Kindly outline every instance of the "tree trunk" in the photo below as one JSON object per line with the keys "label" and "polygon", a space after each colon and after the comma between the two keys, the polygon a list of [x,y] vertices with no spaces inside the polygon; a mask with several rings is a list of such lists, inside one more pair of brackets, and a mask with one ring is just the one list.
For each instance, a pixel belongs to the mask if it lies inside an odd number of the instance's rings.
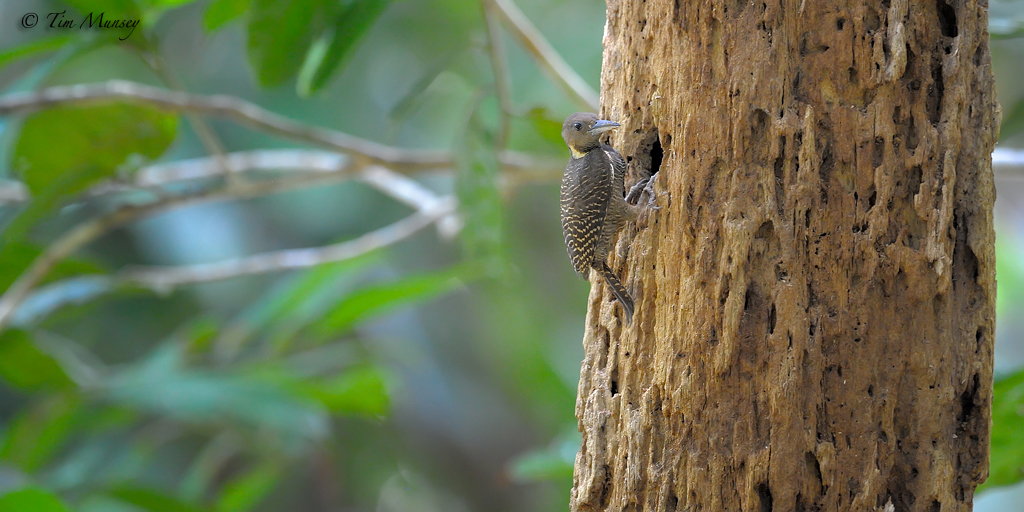
{"label": "tree trunk", "polygon": [[661,209],[623,232],[609,262],[635,296],[638,307],[631,326],[625,326],[606,286],[592,286],[577,409],[584,444],[577,457],[571,507],[574,511],[773,510],[971,510],[975,487],[987,477],[995,303],[992,152],[998,121],[987,35],[987,3],[962,0],[800,1],[609,0],[602,81],[603,115],[624,125],[610,141],[629,159],[631,180],[651,168]]}

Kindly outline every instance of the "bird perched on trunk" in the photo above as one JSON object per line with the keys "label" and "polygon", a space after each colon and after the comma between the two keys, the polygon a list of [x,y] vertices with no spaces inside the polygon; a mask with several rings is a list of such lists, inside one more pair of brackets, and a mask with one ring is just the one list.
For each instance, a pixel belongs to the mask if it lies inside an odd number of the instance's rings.
{"label": "bird perched on trunk", "polygon": [[[614,295],[624,309],[627,324],[631,322],[635,305],[629,293],[606,263],[613,237],[629,222],[635,220],[643,208],[627,203],[624,194],[626,164],[622,156],[616,149],[599,141],[600,135],[621,125],[617,123],[601,119],[594,113],[574,113],[563,122],[562,135],[572,154],[563,176],[560,195],[561,219],[564,237],[570,259],[577,273],[587,276],[591,267],[603,275]],[[629,198],[638,197],[651,178],[646,178],[631,188]]]}

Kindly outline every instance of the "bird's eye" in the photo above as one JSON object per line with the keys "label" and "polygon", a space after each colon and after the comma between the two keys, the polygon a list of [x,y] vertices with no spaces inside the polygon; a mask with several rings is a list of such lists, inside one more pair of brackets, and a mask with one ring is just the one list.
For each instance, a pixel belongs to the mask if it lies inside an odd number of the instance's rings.
{"label": "bird's eye", "polygon": [[580,131],[582,128],[582,124],[578,122],[574,124],[574,129],[578,131]]}

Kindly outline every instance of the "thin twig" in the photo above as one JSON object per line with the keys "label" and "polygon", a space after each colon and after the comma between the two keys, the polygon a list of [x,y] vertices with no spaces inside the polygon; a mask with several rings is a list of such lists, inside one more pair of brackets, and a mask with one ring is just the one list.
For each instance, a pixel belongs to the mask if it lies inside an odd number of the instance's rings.
{"label": "thin twig", "polygon": [[[226,150],[223,143],[203,117],[193,112],[186,112],[185,116],[205,149],[211,155],[224,167],[223,161]],[[144,51],[143,55],[144,59],[149,65],[163,80],[171,89],[181,92],[185,92],[184,86],[174,73],[169,69],[161,55],[158,51]]]}
{"label": "thin twig", "polygon": [[[352,161],[342,164],[337,155],[310,154],[270,155],[258,152],[224,155],[221,161],[207,158],[150,166],[138,172],[136,185],[144,187],[221,174],[224,170],[240,172],[266,166],[288,167],[287,157],[297,157],[290,164],[302,159],[306,170],[324,170],[320,175],[307,175],[231,185],[230,190],[205,190],[191,195],[163,197],[150,204],[122,206],[110,213],[84,222],[65,233],[49,246],[0,297],[0,330],[10,323],[12,316],[31,291],[56,264],[108,231],[129,221],[182,205],[231,197],[253,197],[328,181],[349,172],[367,171],[369,184],[377,183],[387,170],[367,168],[368,164],[387,165],[398,170],[446,168],[452,165],[451,155],[445,152],[402,149],[383,145],[333,130],[305,125],[270,112],[253,104],[231,96],[204,96],[162,89],[126,81],[115,80],[104,83],[53,87],[39,91],[0,96],[0,115],[33,111],[61,104],[116,99],[147,103],[171,110],[221,115],[262,130],[347,153]],[[512,182],[530,181],[530,176],[555,176],[561,172],[558,165],[520,153],[505,151],[499,155],[504,168],[522,170],[526,178]],[[448,219],[439,223],[442,232],[454,233],[458,228],[458,219],[445,210],[438,218]],[[21,199],[29,199],[23,186],[1,186],[4,196]],[[107,183],[97,188],[93,193],[119,189]],[[396,192],[398,200],[410,199],[410,194]],[[429,207],[423,207],[418,213],[425,215]],[[381,190],[390,194],[391,187]],[[398,183],[392,175],[390,183]]]}
{"label": "thin twig", "polygon": [[[461,227],[461,222],[450,203],[455,200],[442,198],[408,177],[379,166],[369,166],[361,171],[353,171],[342,156],[333,153],[289,150],[236,153],[225,159],[230,170],[239,172],[258,168],[273,169],[304,163],[322,174],[290,176],[286,179],[253,181],[216,192],[209,191],[189,196],[170,197],[147,205],[122,207],[112,213],[84,223],[68,232],[46,249],[0,298],[0,330],[8,323],[20,305],[30,298],[30,291],[54,265],[109,230],[135,219],[174,207],[226,197],[258,196],[324,181],[342,175],[355,176],[389,196],[414,208],[432,222],[437,221],[441,236],[453,237]],[[208,157],[154,167],[136,177],[140,185],[157,185],[190,178],[205,177],[219,171],[213,159]],[[105,290],[125,281],[122,275],[110,280],[105,276],[89,276],[64,284],[70,286],[90,281],[92,290]],[[54,287],[38,292],[40,302],[54,302]],[[273,260],[254,256],[254,268]],[[200,273],[219,268],[216,263],[198,267]],[[281,256],[289,262],[296,261],[295,251]],[[145,286],[144,279],[127,279]],[[70,294],[68,301],[82,300]],[[405,225],[397,224],[399,231]],[[159,283],[148,287],[158,288]]]}
{"label": "thin twig", "polygon": [[117,274],[117,280],[124,284],[131,283],[161,292],[165,292],[182,285],[219,281],[242,276],[307,268],[328,263],[350,259],[390,245],[409,237],[454,210],[455,202],[450,196],[431,210],[421,210],[399,221],[346,242],[320,247],[274,251],[204,264],[160,267],[130,267]]}
{"label": "thin twig", "polygon": [[[222,177],[225,170],[230,174],[265,171],[314,173],[322,175],[325,180],[352,177],[354,173],[347,168],[351,161],[343,155],[331,151],[296,149],[266,149],[234,152],[224,155],[223,166],[214,157],[202,157],[149,165],[138,170],[129,183],[109,182],[95,186],[86,193],[86,197],[95,197],[142,188],[146,189],[175,184],[185,181]],[[504,170],[503,178],[509,186],[530,182],[540,182],[558,180],[565,162],[552,158],[540,158],[520,152],[506,150],[500,154]],[[28,190],[23,183],[15,181],[1,181],[0,186],[0,203],[20,203],[31,199]]]}
{"label": "thin twig", "polygon": [[[202,264],[174,266],[139,266],[129,267],[113,275],[91,275],[69,278],[41,287],[23,302],[26,312],[19,311],[15,323],[28,323],[67,304],[86,301],[124,286],[136,286],[150,289],[159,293],[168,293],[174,289],[185,285],[215,282],[238,277],[301,269],[354,258],[401,241],[455,212],[455,199],[448,196],[431,208],[420,210],[399,221],[351,240],[327,246],[273,251]],[[86,290],[75,294],[74,290]]]}
{"label": "thin twig", "polygon": [[501,115],[497,144],[498,149],[504,149],[507,145],[510,134],[511,119],[514,112],[514,107],[511,96],[510,83],[500,25],[493,11],[495,7],[493,3],[483,0],[482,4],[488,41],[489,59],[491,63],[496,93],[498,98]]}
{"label": "thin twig", "polygon": [[507,23],[512,33],[533,57],[580,105],[596,112],[599,108],[599,97],[596,91],[569,65],[516,5],[510,0],[483,0],[497,8],[493,11],[502,16]]}
{"label": "thin twig", "polygon": [[122,205],[112,212],[83,222],[62,235],[45,249],[0,297],[0,332],[7,326],[19,305],[26,299],[30,292],[55,265],[105,233],[132,220],[143,218],[172,208],[231,198],[255,197],[285,190],[295,187],[307,186],[324,181],[322,176],[300,176],[291,179],[249,183],[242,187],[235,187],[229,192],[225,190],[205,190],[195,194],[165,197],[153,202],[140,205]]}
{"label": "thin twig", "polygon": [[999,168],[1007,168],[1019,172],[1021,168],[1024,168],[1024,149],[1000,148],[995,148],[992,154],[992,161],[993,167]]}
{"label": "thin twig", "polygon": [[384,145],[334,130],[300,123],[233,96],[220,95],[206,96],[168,90],[123,80],[113,80],[108,82],[53,87],[34,92],[13,93],[0,97],[0,115],[33,111],[57,105],[111,99],[146,103],[175,111],[194,112],[222,116],[257,129],[307,143],[336,150],[373,163],[383,164],[402,171],[429,168],[441,168],[452,166],[451,154],[442,151],[402,149]]}

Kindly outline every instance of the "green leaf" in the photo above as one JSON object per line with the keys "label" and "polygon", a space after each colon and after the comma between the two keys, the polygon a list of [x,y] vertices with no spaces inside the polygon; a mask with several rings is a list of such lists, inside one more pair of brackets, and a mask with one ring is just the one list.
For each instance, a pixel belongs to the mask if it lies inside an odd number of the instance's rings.
{"label": "green leaf", "polygon": [[996,381],[993,390],[992,421],[989,478],[978,490],[991,487],[1008,485],[1024,480],[1024,369],[1016,373]]}
{"label": "green leaf", "polygon": [[273,489],[279,481],[281,470],[277,464],[271,462],[259,466],[227,484],[217,502],[216,512],[241,512],[250,510],[261,502]]}
{"label": "green leaf", "polygon": [[123,486],[107,491],[108,495],[129,504],[150,512],[200,512],[204,509],[196,505],[180,500],[157,490],[131,486]]}
{"label": "green leaf", "polygon": [[207,7],[204,13],[203,21],[204,29],[208,32],[213,32],[231,21],[241,17],[248,9],[250,4],[250,0],[213,0]]}
{"label": "green leaf", "polygon": [[[150,159],[160,156],[174,140],[177,127],[177,116],[154,108],[120,103],[99,105],[77,106],[72,105],[56,107],[32,114],[25,120],[14,149],[13,165],[33,194],[41,194],[53,187],[59,187],[62,194],[73,194],[116,172],[134,154]],[[85,179],[68,180],[68,176],[77,176],[88,170]],[[54,150],[55,141],[59,141],[60,151]]]}
{"label": "green leaf", "polygon": [[535,132],[548,142],[559,147],[564,147],[564,142],[561,135],[562,123],[552,118],[549,111],[543,108],[538,107],[531,110],[526,114]]}
{"label": "green leaf", "polygon": [[48,462],[55,452],[62,447],[67,437],[77,425],[81,408],[78,398],[71,395],[60,394],[52,396],[17,415],[4,435],[0,451],[0,458],[27,472],[34,472]]}
{"label": "green leaf", "polygon": [[52,356],[40,350],[33,341],[29,333],[19,329],[9,329],[0,333],[0,378],[18,388],[26,390],[49,389],[54,389],[66,387],[73,384],[62,368]]}
{"label": "green leaf", "polygon": [[[42,249],[33,244],[22,242],[12,242],[5,245],[0,252],[0,289],[7,289],[21,274],[22,270],[26,268],[42,253]],[[102,273],[104,269],[94,262],[82,259],[67,259],[60,261],[48,275],[42,284],[82,274]]]}
{"label": "green leaf", "polygon": [[442,73],[449,69],[461,52],[449,52],[444,58],[440,59],[420,77],[394,105],[388,112],[388,116],[392,122],[402,122],[426,101],[426,92],[437,80]]}
{"label": "green leaf", "polygon": [[468,273],[463,269],[457,269],[417,275],[405,278],[395,282],[366,287],[346,297],[313,326],[314,334],[322,338],[338,335],[348,331],[356,324],[370,317],[411,303],[428,299],[442,294],[462,284],[464,279],[474,277],[474,273]]}
{"label": "green leaf", "polygon": [[38,54],[57,50],[76,38],[72,35],[68,35],[64,34],[31,41],[0,52],[0,68],[12,62]]}
{"label": "green leaf", "polygon": [[307,394],[321,403],[330,411],[337,414],[361,414],[373,416],[382,416],[388,412],[390,404],[385,375],[379,368],[371,366],[351,369],[335,377],[314,383],[308,383],[304,385]]}
{"label": "green leaf", "polygon": [[297,88],[300,95],[307,96],[321,89],[329,80],[336,70],[344,66],[355,50],[361,40],[389,5],[390,0],[354,0],[335,20],[334,26],[325,33],[321,44],[314,45],[306,58]]}
{"label": "green leaf", "polygon": [[1017,102],[1010,110],[1006,112],[1002,121],[999,135],[1001,141],[1024,130],[1024,99]]}
{"label": "green leaf", "polygon": [[58,497],[48,491],[35,487],[30,487],[11,492],[3,495],[0,499],[0,512],[69,512],[68,507],[64,505]]}
{"label": "green leaf", "polygon": [[288,0],[252,0],[249,10],[250,14],[248,26],[248,53],[250,62],[259,84],[265,87],[276,86],[295,76],[302,65],[302,59],[306,54],[315,38],[321,34],[329,9],[323,0],[314,0],[299,2]]}
{"label": "green leaf", "polygon": [[220,342],[227,346],[240,347],[244,340],[257,333],[262,334],[278,352],[287,348],[296,333],[316,319],[322,318],[325,310],[337,302],[339,296],[350,287],[350,282],[365,271],[366,266],[380,262],[384,252],[379,250],[351,259],[319,266],[303,271],[271,288],[238,316],[224,331]]}
{"label": "green leaf", "polygon": [[[57,107],[32,114],[24,122],[14,147],[12,167],[18,172],[33,194],[33,199],[3,231],[4,251],[11,242],[20,242],[32,225],[66,202],[68,198],[115,174],[120,167],[130,162],[137,163],[140,158],[155,158],[161,155],[174,140],[177,127],[177,117],[154,108],[115,103],[102,105]],[[60,152],[53,149],[54,141],[60,141]],[[6,259],[8,255],[0,254],[0,260]]]}
{"label": "green leaf", "polygon": [[109,378],[105,390],[108,400],[118,404],[158,414],[180,421],[198,424],[222,423],[226,420],[245,426],[273,431],[286,441],[304,441],[322,438],[327,433],[327,417],[323,410],[304,397],[300,397],[275,379],[262,374],[199,371],[185,368],[181,346],[167,344],[156,351],[148,359]]}

